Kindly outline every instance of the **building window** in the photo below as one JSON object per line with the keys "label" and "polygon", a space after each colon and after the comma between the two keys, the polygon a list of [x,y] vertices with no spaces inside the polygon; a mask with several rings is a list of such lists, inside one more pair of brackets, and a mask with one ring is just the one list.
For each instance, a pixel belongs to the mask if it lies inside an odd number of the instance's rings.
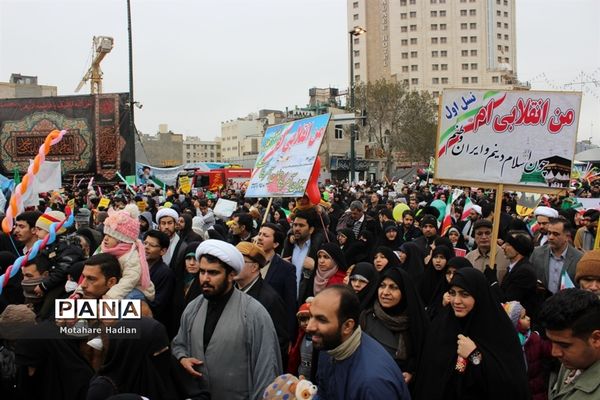
{"label": "building window", "polygon": [[415,5],[416,4],[416,0],[409,0],[409,4],[411,5]]}
{"label": "building window", "polygon": [[447,57],[447,52],[446,50],[442,50],[440,55],[442,56],[440,57]]}
{"label": "building window", "polygon": [[447,77],[443,77],[442,79],[441,77],[441,83],[444,84],[448,84],[448,79]]}
{"label": "building window", "polygon": [[401,19],[407,19],[407,13],[401,13],[400,16]]}
{"label": "building window", "polygon": [[448,64],[441,64],[441,70],[443,71],[447,71],[448,67]]}
{"label": "building window", "polygon": [[359,3],[357,2],[353,2],[353,8],[358,8],[359,7]]}
{"label": "building window", "polygon": [[437,4],[437,0],[430,0],[430,4]]}
{"label": "building window", "polygon": [[504,35],[504,40],[509,40],[509,35],[507,34]]}
{"label": "building window", "polygon": [[470,9],[469,11],[469,15],[472,16],[476,16],[476,9]]}
{"label": "building window", "polygon": [[408,79],[404,79],[403,82],[406,86],[407,85],[409,84],[409,80]]}
{"label": "building window", "polygon": [[354,57],[359,57],[360,55],[360,54],[359,50],[354,50]]}
{"label": "building window", "polygon": [[464,0],[460,0],[460,3],[465,3],[468,1]]}
{"label": "building window", "polygon": [[496,14],[497,16],[501,16],[502,14],[502,12],[498,10]]}
{"label": "building window", "polygon": [[360,41],[359,38],[354,38],[354,45],[359,45]]}
{"label": "building window", "polygon": [[501,22],[497,22],[497,28],[501,28],[502,27],[502,23]]}
{"label": "building window", "polygon": [[440,17],[444,17],[446,16],[446,12],[445,10],[441,10],[439,13]]}
{"label": "building window", "polygon": [[405,6],[407,5],[407,1],[405,0],[400,0],[400,6]]}
{"label": "building window", "polygon": [[431,30],[436,31],[438,26],[437,24],[431,24]]}
{"label": "building window", "polygon": [[461,67],[463,71],[464,70],[468,70],[469,64],[467,63],[463,63]]}
{"label": "building window", "polygon": [[411,38],[410,41],[411,45],[416,45],[417,43],[417,38]]}
{"label": "building window", "polygon": [[468,26],[467,23],[461,23],[460,26],[461,30],[466,30]]}
{"label": "building window", "polygon": [[439,70],[439,64],[432,64],[432,70],[435,71]]}
{"label": "building window", "polygon": [[471,70],[477,70],[478,68],[478,64],[476,63],[471,63]]}
{"label": "building window", "polygon": [[335,139],[342,140],[344,136],[343,131],[343,126],[341,125],[335,125]]}
{"label": "building window", "polygon": [[410,18],[415,18],[416,16],[416,11],[411,11],[409,14]]}
{"label": "building window", "polygon": [[500,39],[501,41],[502,37],[502,34],[498,33],[497,35],[497,39]]}
{"label": "building window", "polygon": [[475,29],[477,28],[477,24],[475,23],[470,23],[470,29]]}
{"label": "building window", "polygon": [[188,143],[186,146],[186,149],[190,149],[190,145]]}
{"label": "building window", "polygon": [[507,57],[504,59],[505,63],[509,63],[509,58]]}
{"label": "building window", "polygon": [[432,84],[436,84],[435,85],[439,84],[439,78],[435,77],[437,78],[432,78]]}
{"label": "building window", "polygon": [[504,12],[504,17],[508,17],[508,12]]}
{"label": "building window", "polygon": [[414,71],[418,71],[418,65],[411,65],[411,71],[416,72]]}
{"label": "building window", "polygon": [[[505,5],[503,6],[508,6],[508,0],[504,0],[503,4]],[[411,4],[413,4],[412,2]]]}
{"label": "building window", "polygon": [[412,57],[410,58],[416,58],[418,56],[417,51],[412,51],[410,56]]}
{"label": "building window", "polygon": [[440,43],[444,44],[447,43],[447,38],[445,37],[440,37]]}
{"label": "building window", "polygon": [[358,14],[354,14],[353,16],[353,20],[355,20],[355,21],[359,19],[359,15]]}
{"label": "building window", "polygon": [[409,67],[407,66],[402,66],[402,72],[404,73],[408,73],[409,69]]}
{"label": "building window", "polygon": [[407,32],[408,30],[407,26],[402,26],[401,28],[401,32]]}
{"label": "building window", "polygon": [[498,63],[502,63],[502,57],[497,57],[497,59]]}
{"label": "building window", "polygon": [[499,81],[499,77],[497,76],[493,76],[492,79],[492,83],[498,83]]}
{"label": "building window", "polygon": [[509,52],[509,46],[505,46],[504,49],[505,52]]}
{"label": "building window", "polygon": [[430,14],[431,17],[437,17],[437,11],[431,11]]}
{"label": "building window", "polygon": [[401,41],[401,45],[404,46],[408,45],[408,39],[402,39]]}
{"label": "building window", "polygon": [[439,0],[440,5],[441,4],[445,4],[446,2],[446,0]]}
{"label": "building window", "polygon": [[408,52],[404,52],[401,54],[401,58],[404,59],[408,59]]}
{"label": "building window", "polygon": [[439,51],[436,50],[432,51],[432,57],[438,57],[438,52]]}
{"label": "building window", "polygon": [[461,50],[461,56],[468,56],[468,50]]}
{"label": "building window", "polygon": [[467,16],[467,10],[465,9],[461,10],[460,11],[460,16]]}
{"label": "building window", "polygon": [[354,63],[354,69],[360,69],[360,63]]}
{"label": "building window", "polygon": [[355,81],[358,82],[361,80],[361,79],[360,75],[355,75]]}
{"label": "building window", "polygon": [[466,36],[462,36],[461,39],[461,43],[467,43],[468,41],[468,37]]}
{"label": "building window", "polygon": [[498,45],[497,48],[498,51],[502,51],[502,45]]}
{"label": "building window", "polygon": [[416,31],[417,29],[417,25],[410,25],[410,31]]}
{"label": "building window", "polygon": [[437,44],[438,42],[438,38],[436,37],[432,37],[431,39],[431,43],[433,44]]}
{"label": "building window", "polygon": [[476,43],[477,41],[477,37],[475,36],[471,36],[470,38],[470,42],[472,43]]}
{"label": "building window", "polygon": [[447,24],[440,24],[440,30],[446,30],[447,26]]}
{"label": "building window", "polygon": [[467,77],[463,77],[462,79],[462,83],[464,84],[468,84],[469,82],[469,78]]}
{"label": "building window", "polygon": [[413,85],[417,85],[418,83],[418,78],[412,78],[411,80],[411,84]]}
{"label": "building window", "polygon": [[439,96],[439,91],[434,91],[433,90],[432,95],[434,98],[438,98]]}
{"label": "building window", "polygon": [[470,53],[471,56],[477,56],[477,50],[471,50]]}
{"label": "building window", "polygon": [[471,83],[478,83],[478,77],[471,77]]}

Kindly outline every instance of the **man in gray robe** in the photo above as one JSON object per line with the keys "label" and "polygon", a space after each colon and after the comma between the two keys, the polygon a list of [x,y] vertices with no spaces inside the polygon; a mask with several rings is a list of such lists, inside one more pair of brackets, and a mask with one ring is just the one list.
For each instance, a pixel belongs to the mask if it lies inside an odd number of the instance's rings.
{"label": "man in gray robe", "polygon": [[268,313],[259,302],[234,287],[234,277],[244,268],[244,257],[232,244],[217,240],[206,240],[196,249],[196,257],[200,264],[199,277],[203,295],[199,296],[187,306],[181,318],[181,324],[177,335],[172,341],[172,352],[184,370],[208,388],[212,399],[249,399],[256,400],[261,399],[264,389],[278,376],[282,373],[282,366],[277,335],[272,321]]}

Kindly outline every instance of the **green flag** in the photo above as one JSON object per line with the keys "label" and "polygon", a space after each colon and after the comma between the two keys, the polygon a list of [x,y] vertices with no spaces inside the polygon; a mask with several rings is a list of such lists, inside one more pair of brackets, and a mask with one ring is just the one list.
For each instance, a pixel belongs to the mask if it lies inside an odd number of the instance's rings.
{"label": "green flag", "polygon": [[20,173],[17,167],[13,170],[14,176],[13,178],[15,186],[19,184],[21,181],[20,177]]}

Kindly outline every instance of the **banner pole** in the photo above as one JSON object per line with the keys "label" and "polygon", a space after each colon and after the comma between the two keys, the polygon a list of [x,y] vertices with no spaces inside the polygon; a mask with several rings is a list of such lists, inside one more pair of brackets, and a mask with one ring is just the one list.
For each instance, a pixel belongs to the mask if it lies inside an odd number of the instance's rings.
{"label": "banner pole", "polygon": [[503,197],[504,185],[499,183],[496,188],[495,202],[494,207],[494,216],[493,221],[492,236],[490,246],[490,252],[489,265],[491,269],[495,269],[496,267],[495,263],[497,251],[497,244],[499,232],[502,198]]}
{"label": "banner pole", "polygon": [[267,219],[272,205],[273,197],[270,197],[269,200],[268,204],[263,217],[262,224],[266,223],[266,221]]}

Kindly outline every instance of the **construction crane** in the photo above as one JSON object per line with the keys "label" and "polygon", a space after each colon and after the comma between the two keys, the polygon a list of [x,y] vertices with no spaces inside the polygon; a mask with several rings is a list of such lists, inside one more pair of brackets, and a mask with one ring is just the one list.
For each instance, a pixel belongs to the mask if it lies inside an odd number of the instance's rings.
{"label": "construction crane", "polygon": [[91,79],[91,94],[102,94],[102,76],[103,74],[100,68],[100,64],[106,55],[111,52],[115,40],[111,37],[103,36],[93,37],[93,60],[90,67],[75,90],[75,93],[79,92],[84,85]]}

